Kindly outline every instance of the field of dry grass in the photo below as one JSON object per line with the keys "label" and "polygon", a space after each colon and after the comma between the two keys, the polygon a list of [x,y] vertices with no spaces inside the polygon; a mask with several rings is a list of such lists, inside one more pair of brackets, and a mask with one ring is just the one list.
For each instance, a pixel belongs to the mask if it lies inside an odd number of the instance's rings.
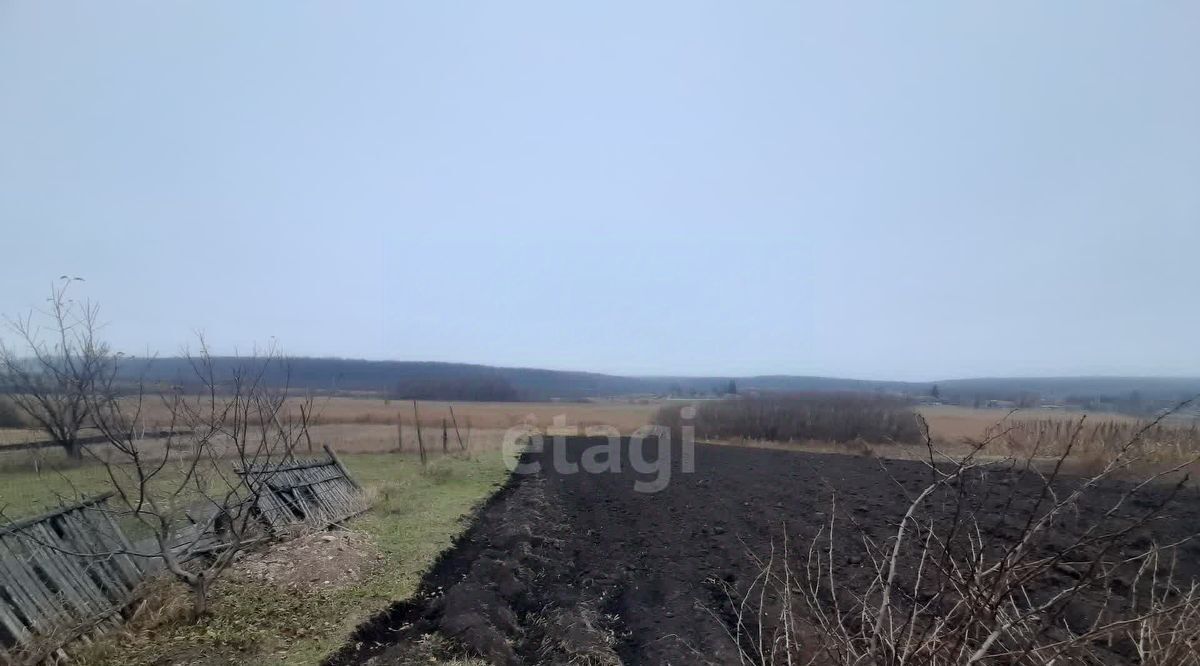
{"label": "field of dry grass", "polygon": [[[926,419],[935,438],[947,442],[960,442],[967,439],[976,440],[984,439],[989,429],[1009,415],[1008,410],[964,407],[945,405],[919,407],[917,411]],[[1089,422],[1102,422],[1135,423],[1137,418],[1120,414],[1072,411],[1040,408],[1021,409],[1007,418],[1012,421],[1061,420],[1067,422],[1077,421],[1085,415]]]}
{"label": "field of dry grass", "polygon": [[[614,401],[581,402],[493,403],[420,401],[416,407],[420,418],[422,439],[428,451],[440,452],[442,448],[442,427],[445,420],[448,451],[459,450],[459,437],[463,439],[463,447],[474,453],[500,450],[506,429],[524,424],[547,430],[558,424],[582,428],[597,425],[611,425],[626,434],[652,421],[661,403],[646,401]],[[417,432],[412,403],[368,398],[317,398],[310,432],[315,451],[326,443],[345,453],[416,452]],[[3,452],[3,445],[45,440],[44,432],[24,429],[0,429],[0,470],[17,471],[54,468],[66,461],[56,449]],[[160,405],[147,402],[143,420],[149,430],[168,426],[168,412]],[[290,415],[298,419],[300,402],[297,398],[289,406]],[[451,405],[458,424],[457,433],[450,415]],[[94,451],[103,456],[103,449],[97,446]]]}
{"label": "field of dry grass", "polygon": [[[611,400],[588,402],[523,402],[519,403],[419,401],[417,406],[424,444],[429,451],[439,452],[442,446],[442,424],[445,419],[449,451],[457,450],[459,436],[471,452],[499,450],[506,429],[523,423],[547,430],[557,423],[580,427],[609,424],[626,434],[655,420],[656,413],[667,401]],[[345,453],[372,453],[417,450],[417,435],[412,403],[371,398],[337,397],[316,399],[311,431],[315,449],[326,443]],[[1085,413],[1046,409],[1025,409],[1009,415],[1007,410],[944,406],[924,406],[918,410],[928,421],[933,437],[948,454],[968,450],[966,442],[983,440],[1007,417],[1009,423],[1077,422]],[[923,446],[865,443],[852,446],[822,442],[771,443],[738,441],[732,443],[773,448],[798,448],[811,451],[870,454],[891,458],[918,459],[928,456]],[[38,462],[52,465],[62,457],[54,451],[0,453],[0,468],[21,468]],[[34,430],[0,429],[0,445],[45,439],[43,434]],[[1133,417],[1106,413],[1091,413],[1086,415],[1089,425],[1112,423],[1129,426],[1137,422]],[[167,411],[159,405],[148,404],[144,418],[149,429],[167,425]],[[986,453],[998,456],[1010,453],[997,444]],[[450,416],[451,405],[460,430],[456,434]],[[290,412],[298,417],[300,401],[294,400]]]}
{"label": "field of dry grass", "polygon": [[[443,418],[449,420],[451,405],[461,428],[504,429],[523,423],[546,427],[561,417],[568,426],[611,425],[626,433],[650,422],[661,403],[652,401],[612,401],[587,402],[523,402],[519,403],[465,402],[452,403],[425,401],[417,402],[422,428],[440,427]],[[361,423],[395,425],[398,421],[407,425],[414,423],[412,402],[359,398],[317,399],[315,420],[316,424]]]}
{"label": "field of dry grass", "polygon": [[[440,427],[442,418],[449,419],[452,406],[461,428],[471,424],[478,428],[505,428],[524,423],[546,426],[557,417],[565,418],[567,424],[583,426],[601,424],[612,425],[626,433],[648,422],[663,402],[643,400],[606,400],[588,402],[458,402],[418,401],[417,410],[423,427]],[[314,411],[311,424],[365,424],[394,425],[398,422],[414,424],[413,402],[361,397],[319,397],[314,399]],[[152,429],[169,426],[170,414],[166,407],[153,399],[148,399],[142,404],[141,417],[146,427]],[[0,443],[12,443],[43,438],[36,430],[0,429]],[[285,410],[297,419],[302,398],[290,398]]]}
{"label": "field of dry grass", "polygon": [[[1200,428],[1191,420],[1167,419],[1160,425],[1146,429],[1148,422],[1121,414],[1072,412],[1044,409],[1021,410],[1010,415],[1007,410],[966,408],[950,406],[930,406],[917,410],[927,420],[937,453],[957,459],[972,453],[976,460],[1028,459],[1038,467],[1053,468],[1058,456],[1070,447],[1063,471],[1073,474],[1093,474],[1114,458],[1118,449],[1145,428],[1138,437],[1139,443],[1128,451],[1129,463],[1116,477],[1136,477],[1186,464],[1181,470],[1195,477],[1200,473],[1200,465],[1191,462],[1200,456]],[[858,441],[839,443],[813,440],[781,442],[735,439],[713,443],[760,448],[843,454],[897,460],[929,460],[929,450],[924,444],[889,443]],[[977,442],[987,445],[976,452]]]}
{"label": "field of dry grass", "polygon": [[[611,400],[588,402],[449,402],[418,401],[418,410],[423,428],[440,428],[442,419],[449,419],[451,406],[461,429],[503,429],[524,423],[545,427],[561,417],[568,426],[613,425],[625,434],[652,421],[659,408],[669,401],[631,400]],[[372,398],[332,397],[316,399],[313,424],[324,426],[346,424],[387,426],[394,427],[398,422],[409,428],[414,422],[412,403]],[[946,406],[926,406],[918,409],[929,423],[936,439],[952,442],[983,437],[988,429],[1006,416],[1007,410]],[[1009,417],[1014,420],[1060,419],[1069,421],[1076,420],[1085,413],[1046,409],[1024,409]],[[41,440],[45,436],[39,430],[0,428],[0,445]],[[161,405],[148,401],[144,410],[144,422],[148,428],[165,427],[169,421],[169,414]],[[1089,413],[1089,421],[1135,422],[1134,417],[1105,413]],[[292,399],[290,411],[298,416],[300,399]],[[364,430],[369,438],[382,431]]]}

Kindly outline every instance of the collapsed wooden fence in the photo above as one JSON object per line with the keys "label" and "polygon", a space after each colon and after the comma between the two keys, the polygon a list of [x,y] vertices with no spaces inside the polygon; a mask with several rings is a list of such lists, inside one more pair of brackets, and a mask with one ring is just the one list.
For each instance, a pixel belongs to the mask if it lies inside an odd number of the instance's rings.
{"label": "collapsed wooden fence", "polygon": [[[136,599],[139,584],[162,567],[162,557],[145,557],[152,548],[135,548],[115,517],[121,513],[109,506],[111,492],[0,528],[0,664],[36,663],[59,653],[63,646],[100,627],[118,623],[125,608]],[[239,475],[253,477],[248,485],[260,489],[255,500],[255,515],[276,535],[298,525],[322,527],[348,519],[368,508],[359,487],[332,450],[325,446],[326,458],[250,466],[237,470]],[[173,542],[194,542],[197,537],[211,541],[211,546],[187,551],[192,557],[223,548],[216,534],[181,534]]]}
{"label": "collapsed wooden fence", "polygon": [[39,658],[68,641],[109,620],[130,602],[146,571],[128,554],[111,554],[132,549],[107,504],[112,492],[34,518],[13,523],[0,530],[0,662],[18,663],[20,658]]}
{"label": "collapsed wooden fence", "polygon": [[360,488],[332,450],[325,445],[326,459],[290,460],[282,463],[253,465],[235,470],[241,476],[252,475],[259,478],[255,510],[266,525],[277,531],[298,524],[316,524],[327,525],[343,521],[365,509]]}

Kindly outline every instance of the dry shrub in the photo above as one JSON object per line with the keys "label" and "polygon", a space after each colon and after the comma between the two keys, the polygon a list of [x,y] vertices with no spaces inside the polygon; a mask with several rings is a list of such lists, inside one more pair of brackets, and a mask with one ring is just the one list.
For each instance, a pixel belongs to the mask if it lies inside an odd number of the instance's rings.
{"label": "dry shrub", "polygon": [[[702,402],[697,405],[693,423],[697,437],[722,439],[737,438],[772,441],[822,440],[842,443],[854,441],[920,443],[921,435],[916,416],[909,403],[898,399],[870,394],[840,393],[808,393],[804,394],[754,396]],[[673,405],[660,409],[656,422],[676,430],[682,425],[687,425],[681,415],[682,405]]]}
{"label": "dry shrub", "polygon": [[453,463],[450,459],[444,457],[433,460],[423,467],[421,472],[423,476],[435,484],[443,484],[453,480],[455,473]]}
{"label": "dry shrub", "polygon": [[[106,666],[128,662],[128,644],[161,627],[189,622],[191,618],[191,609],[186,587],[166,575],[159,575],[144,581],[139,587],[137,593],[138,601],[124,610],[121,620],[92,637],[82,637],[67,647],[65,651],[71,655],[68,661],[60,662],[77,666]],[[47,659],[46,664],[54,663]]]}
{"label": "dry shrub", "polygon": [[994,442],[1002,452],[1018,456],[1039,456],[1056,457],[1069,448],[1077,459],[1090,459],[1093,464],[1110,460],[1130,442],[1136,442],[1129,453],[1137,458],[1139,463],[1149,465],[1169,464],[1196,456],[1200,451],[1200,427],[1194,422],[1185,425],[1164,423],[1162,419],[1154,421],[1109,421],[1089,422],[1086,417],[1074,419],[1005,420],[991,426],[985,431],[983,439]]}
{"label": "dry shrub", "polygon": [[847,452],[860,457],[869,458],[874,457],[874,451],[866,441],[861,438],[855,438],[854,440],[845,443],[843,449]]}
{"label": "dry shrub", "polygon": [[[1152,422],[1113,450],[1098,472],[1078,479],[1060,476],[1074,447],[1070,443],[1060,451],[1052,471],[1040,473],[1029,458],[1002,463],[982,461],[974,455],[987,445],[981,442],[964,460],[939,455],[927,434],[930,482],[910,500],[891,536],[882,539],[839,521],[835,510],[817,536],[794,557],[785,534],[781,548],[761,557],[752,552],[759,574],[744,590],[722,583],[730,606],[723,621],[745,664],[923,665],[994,664],[1030,666],[1050,664],[1105,664],[1200,665],[1200,586],[1177,572],[1181,546],[1200,536],[1195,532],[1157,542],[1145,536],[1160,534],[1153,526],[1165,516],[1187,481],[1175,473],[1194,460],[1147,476],[1137,483],[1107,483],[1116,473],[1135,463],[1146,450],[1139,436],[1156,431]],[[857,572],[842,566],[850,553],[866,568]],[[1079,520],[1081,505],[1097,510],[1091,520]],[[1023,479],[1025,486],[1011,487],[1002,479]],[[862,542],[853,548],[848,532]]]}

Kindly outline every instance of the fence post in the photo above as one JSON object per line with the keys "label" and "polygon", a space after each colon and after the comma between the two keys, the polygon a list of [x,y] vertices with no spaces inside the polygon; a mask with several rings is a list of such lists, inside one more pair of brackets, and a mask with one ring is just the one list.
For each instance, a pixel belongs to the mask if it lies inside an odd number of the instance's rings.
{"label": "fence post", "polygon": [[454,427],[456,434],[457,440],[461,450],[466,451],[459,429],[456,418],[453,411],[453,406],[449,404],[449,411]]}
{"label": "fence post", "polygon": [[426,452],[423,443],[417,402],[414,398],[413,403],[414,417],[416,428],[418,448],[419,450],[420,460],[423,468],[426,466],[427,462]]}

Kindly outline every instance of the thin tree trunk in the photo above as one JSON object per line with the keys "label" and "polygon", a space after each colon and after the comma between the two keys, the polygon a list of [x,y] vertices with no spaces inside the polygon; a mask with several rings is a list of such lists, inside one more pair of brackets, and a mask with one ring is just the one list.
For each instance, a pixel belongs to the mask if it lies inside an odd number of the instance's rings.
{"label": "thin tree trunk", "polygon": [[209,600],[208,595],[210,582],[203,572],[196,576],[194,583],[192,583],[193,608],[192,609],[193,619],[197,620],[208,614],[209,610]]}
{"label": "thin tree trunk", "polygon": [[300,409],[303,426],[303,433],[307,443],[307,449],[309,454],[313,454],[313,444],[308,427],[309,416],[304,405],[301,405]]}

